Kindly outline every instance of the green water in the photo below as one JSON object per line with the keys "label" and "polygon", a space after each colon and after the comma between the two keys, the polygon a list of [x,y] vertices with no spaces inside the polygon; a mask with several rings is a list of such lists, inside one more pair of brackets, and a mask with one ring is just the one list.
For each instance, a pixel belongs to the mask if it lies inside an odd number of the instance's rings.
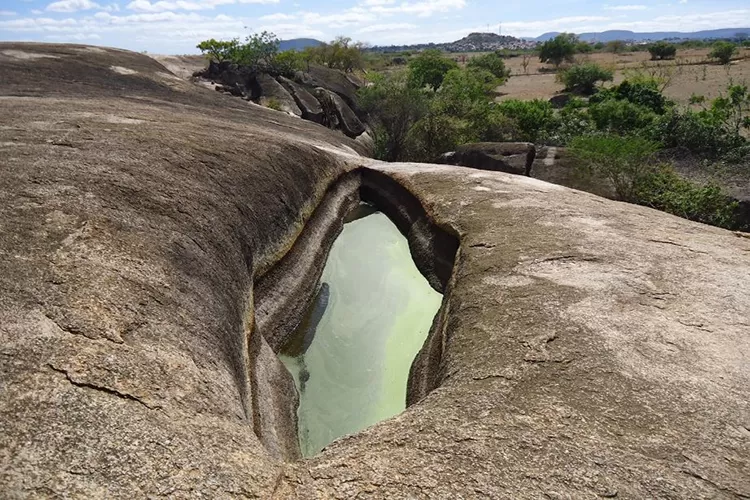
{"label": "green water", "polygon": [[351,434],[405,410],[406,386],[411,364],[424,342],[434,317],[440,306],[442,296],[433,290],[417,269],[411,257],[406,240],[388,218],[380,212],[369,213],[365,211],[363,217],[346,224],[333,246],[321,279],[321,287],[305,319],[279,356],[294,378],[300,397],[298,414],[300,443],[303,456],[312,456],[341,435]]}

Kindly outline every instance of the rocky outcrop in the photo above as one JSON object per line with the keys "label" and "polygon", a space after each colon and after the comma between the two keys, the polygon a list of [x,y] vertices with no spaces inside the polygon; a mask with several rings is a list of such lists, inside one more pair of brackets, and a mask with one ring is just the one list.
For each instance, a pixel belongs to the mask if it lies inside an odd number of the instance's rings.
{"label": "rocky outcrop", "polygon": [[456,151],[445,153],[434,161],[440,164],[458,165],[483,170],[496,171],[529,176],[537,153],[533,144],[529,143],[473,143],[460,146]]}
{"label": "rocky outcrop", "polygon": [[324,124],[324,114],[323,109],[319,101],[309,92],[304,88],[293,81],[281,76],[276,78],[292,96],[302,113],[302,118],[317,123]]}
{"label": "rocky outcrop", "polygon": [[326,121],[331,128],[340,128],[348,137],[355,138],[361,134],[366,130],[364,126],[357,116],[342,98],[337,94],[321,87],[318,87],[313,90],[314,95],[322,105],[326,117]]}
{"label": "rocky outcrop", "polygon": [[[139,53],[78,46],[0,43],[0,198],[0,407],[3,495],[10,497],[131,498],[135,497],[276,498],[740,498],[750,495],[748,436],[750,240],[642,207],[627,205],[522,176],[443,165],[385,164],[354,154],[362,146],[338,133],[186,83],[165,84],[165,68]],[[309,460],[295,461],[293,385],[273,350],[301,310],[349,206],[360,198],[374,203],[399,226],[425,279],[444,293],[443,303],[409,376],[409,406],[404,413],[337,441]],[[18,53],[56,57],[17,57]]]}
{"label": "rocky outcrop", "polygon": [[285,88],[275,79],[269,75],[265,74],[258,74],[255,79],[261,90],[261,94],[259,100],[261,105],[274,108],[296,116],[301,117],[302,113],[295,100]]}
{"label": "rocky outcrop", "polygon": [[307,71],[303,72],[296,72],[295,80],[309,88],[313,88],[320,87],[330,91],[342,98],[345,102],[355,113],[359,113],[357,94],[359,86],[348,77],[343,72],[318,65],[311,65]]}
{"label": "rocky outcrop", "polygon": [[329,68],[312,66],[309,73],[299,72],[296,77],[298,83],[281,76],[275,78],[268,74],[251,72],[247,69],[230,62],[216,63],[212,61],[204,71],[197,73],[199,77],[219,84],[215,89],[221,92],[254,101],[262,105],[283,111],[343,132],[347,136],[355,138],[364,132],[365,128],[360,118],[355,111],[357,99],[356,94],[358,87],[353,77]]}

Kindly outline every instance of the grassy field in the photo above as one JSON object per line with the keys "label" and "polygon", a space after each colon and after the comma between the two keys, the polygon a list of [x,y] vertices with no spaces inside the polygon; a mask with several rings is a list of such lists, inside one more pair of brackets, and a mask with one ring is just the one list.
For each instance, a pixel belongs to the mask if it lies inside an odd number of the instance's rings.
{"label": "grassy field", "polygon": [[[676,60],[651,62],[649,52],[627,52],[618,54],[606,53],[597,53],[577,56],[577,60],[595,62],[615,69],[615,84],[622,82],[630,71],[652,71],[671,76],[671,81],[664,92],[668,97],[682,104],[687,104],[692,95],[702,95],[709,99],[717,97],[731,83],[750,84],[750,48],[741,49],[736,60],[729,66],[725,67],[709,60],[708,55],[711,49],[694,49],[678,51]],[[498,89],[500,99],[548,99],[562,90],[562,85],[556,82],[552,66],[538,62],[538,58],[533,57],[528,66],[528,74],[524,74],[521,57],[514,57],[506,60],[506,65],[512,71],[512,76],[506,84]]]}

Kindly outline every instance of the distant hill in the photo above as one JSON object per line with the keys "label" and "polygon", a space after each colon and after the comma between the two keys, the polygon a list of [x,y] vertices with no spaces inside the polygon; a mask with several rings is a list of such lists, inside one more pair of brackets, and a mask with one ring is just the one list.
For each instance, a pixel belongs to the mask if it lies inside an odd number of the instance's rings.
{"label": "distant hill", "polygon": [[[718,39],[733,38],[739,33],[745,33],[750,34],[750,28],[727,28],[721,29],[693,32],[660,32],[640,33],[624,30],[615,30],[596,33],[585,33],[579,34],[579,38],[583,41],[590,42],[607,42],[616,40],[629,41],[647,41],[673,39],[682,39],[686,40],[703,39]],[[543,42],[553,38],[559,34],[559,32],[550,32],[537,37],[534,41]]]}
{"label": "distant hill", "polygon": [[284,40],[280,42],[280,51],[293,50],[303,50],[307,47],[315,47],[320,45],[324,42],[319,41],[315,39],[303,38],[296,38],[298,39]]}
{"label": "distant hill", "polygon": [[368,49],[375,52],[388,52],[419,51],[429,49],[437,49],[449,52],[485,52],[505,49],[514,50],[528,48],[532,48],[536,46],[536,41],[523,40],[510,36],[503,36],[493,33],[478,33],[474,32],[457,41],[446,43],[435,43],[393,46],[376,46]]}

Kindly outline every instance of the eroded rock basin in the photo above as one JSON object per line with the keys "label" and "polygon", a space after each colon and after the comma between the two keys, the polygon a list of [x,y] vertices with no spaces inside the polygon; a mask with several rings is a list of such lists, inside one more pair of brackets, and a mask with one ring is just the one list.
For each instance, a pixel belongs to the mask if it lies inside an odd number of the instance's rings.
{"label": "eroded rock basin", "polygon": [[300,398],[298,413],[299,442],[303,456],[312,456],[338,437],[356,432],[403,411],[406,403],[406,390],[410,367],[426,338],[434,317],[440,306],[442,295],[433,290],[414,264],[406,240],[391,221],[382,213],[360,208],[360,215],[365,215],[347,224],[333,245],[322,276],[318,293],[303,322],[278,356],[293,376]]}

